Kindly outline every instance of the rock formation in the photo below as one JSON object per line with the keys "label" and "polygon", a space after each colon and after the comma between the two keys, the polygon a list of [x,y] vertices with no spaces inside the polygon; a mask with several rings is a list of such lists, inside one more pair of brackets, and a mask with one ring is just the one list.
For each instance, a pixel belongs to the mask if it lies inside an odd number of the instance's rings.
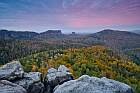
{"label": "rock formation", "polygon": [[10,82],[6,80],[0,80],[0,93],[27,93],[25,89],[22,87],[16,84]]}
{"label": "rock formation", "polygon": [[42,74],[39,72],[30,72],[28,73],[24,72],[20,62],[16,61],[14,61],[7,64],[2,67],[0,67],[0,93],[133,93],[132,88],[129,86],[125,84],[114,80],[108,79],[104,77],[103,78],[91,77],[87,75],[84,75],[79,78],[80,79],[73,80],[72,74],[70,72],[68,68],[63,65],[60,65],[58,69],[52,68],[49,69],[47,74],[46,75],[44,81],[42,78]]}
{"label": "rock formation", "polygon": [[15,83],[21,86],[26,89],[28,93],[43,93],[44,87],[43,83],[41,81],[41,73],[37,72],[32,72],[28,73],[25,73],[24,77],[21,79],[13,81],[13,83]]}
{"label": "rock formation", "polygon": [[70,73],[68,67],[67,69],[64,65],[60,65],[58,69],[59,70],[52,68],[48,70],[48,74],[46,75],[44,83],[45,87],[46,91],[45,89],[46,93],[52,93],[55,86],[56,87],[58,85],[62,84],[67,81],[72,80],[73,80],[72,74]]}
{"label": "rock formation", "polygon": [[[27,93],[42,93],[44,92],[44,83],[43,85],[42,80],[41,73],[37,72],[32,72],[26,73],[24,72],[22,67],[19,61],[14,61],[12,62],[11,62],[7,64],[0,68],[0,81],[1,79],[0,86],[1,86],[0,93],[26,93],[26,92],[27,91]],[[27,90],[25,91],[21,91],[23,90]],[[8,81],[7,81],[5,80],[10,80]],[[10,81],[11,81],[12,82],[8,82]],[[9,89],[6,89],[7,88]]]}
{"label": "rock formation", "polygon": [[23,69],[20,63],[21,62],[15,61],[8,63],[2,67],[0,67],[0,81],[1,79],[6,80],[13,80],[17,78],[22,78],[24,73]]}
{"label": "rock formation", "polygon": [[133,93],[132,88],[129,86],[123,83],[113,80],[105,78],[106,77],[100,78],[94,77],[90,77],[86,75],[81,76],[79,79],[76,80],[73,80],[66,82],[63,84],[58,86],[54,89],[54,93]]}

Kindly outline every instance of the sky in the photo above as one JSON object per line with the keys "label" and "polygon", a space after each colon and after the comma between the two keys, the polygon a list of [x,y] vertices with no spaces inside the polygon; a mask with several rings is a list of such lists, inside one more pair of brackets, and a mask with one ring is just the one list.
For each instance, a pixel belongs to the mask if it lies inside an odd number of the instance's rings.
{"label": "sky", "polygon": [[72,32],[74,31],[80,33],[87,33],[85,32],[92,33],[101,30],[106,29],[127,30],[140,30],[140,0],[0,0],[0,29],[17,30],[19,30],[41,32],[45,31],[49,29],[59,29],[66,33]]}

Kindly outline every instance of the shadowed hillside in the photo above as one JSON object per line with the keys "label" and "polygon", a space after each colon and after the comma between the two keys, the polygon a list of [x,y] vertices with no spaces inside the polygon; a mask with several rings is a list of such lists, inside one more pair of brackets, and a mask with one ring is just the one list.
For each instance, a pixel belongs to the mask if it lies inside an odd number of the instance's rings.
{"label": "shadowed hillside", "polygon": [[[140,60],[140,53],[132,50],[136,50],[140,48],[140,35],[131,32],[123,31],[111,30],[107,29],[93,34],[73,34],[64,34],[60,31],[62,30],[49,30],[45,32],[40,33],[30,32],[20,32],[4,30],[1,30],[0,33],[1,42],[0,47],[1,54],[0,55],[1,64],[6,63],[11,60],[16,59],[20,57],[41,51],[52,49],[63,49],[74,48],[87,47],[95,45],[104,45],[112,49],[114,50],[112,51],[118,52],[120,55],[132,60],[136,63],[139,64]],[[20,53],[23,52],[22,54]]]}

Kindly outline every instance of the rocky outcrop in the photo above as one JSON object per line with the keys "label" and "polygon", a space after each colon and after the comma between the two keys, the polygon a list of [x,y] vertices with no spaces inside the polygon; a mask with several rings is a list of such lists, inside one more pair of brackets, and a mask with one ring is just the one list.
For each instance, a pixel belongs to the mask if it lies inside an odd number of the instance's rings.
{"label": "rocky outcrop", "polygon": [[[32,72],[26,73],[24,72],[22,67],[19,61],[15,61],[11,62],[7,64],[0,68],[0,78],[1,82],[0,87],[1,85],[0,93],[27,93],[21,90],[26,90],[27,92],[28,93],[43,93],[44,89],[44,84],[42,82],[42,78],[41,73],[37,72]],[[3,81],[5,80],[10,80],[8,81]],[[12,82],[9,82],[10,81]]]}
{"label": "rocky outcrop", "polygon": [[0,93],[27,93],[25,89],[22,87],[16,84],[10,82],[6,80],[0,80]]}
{"label": "rocky outcrop", "polygon": [[43,33],[50,34],[62,34],[61,30],[49,30]]}
{"label": "rocky outcrop", "polygon": [[1,79],[6,80],[13,80],[17,78],[22,78],[24,73],[22,66],[19,61],[15,61],[8,63],[2,67],[0,67],[0,80],[3,80]]}
{"label": "rocky outcrop", "polygon": [[[27,93],[44,93],[44,89],[45,91],[45,93],[52,93],[55,86],[62,84],[67,81],[72,80],[73,78],[70,72],[68,71],[70,70],[63,65],[61,65],[58,69],[58,70],[53,68],[49,69],[47,74],[44,81],[43,79],[42,81],[42,74],[38,72],[32,72],[26,73],[24,72],[22,67],[19,61],[13,61],[9,63],[0,68],[0,79],[1,81],[5,80],[9,80],[7,81],[3,82],[5,83],[6,82],[6,84],[1,83],[1,87],[2,85],[3,89],[0,90],[1,93],[6,93],[8,92],[4,92],[7,91],[9,92],[7,93],[24,93],[24,91],[21,91],[20,90],[21,87],[23,90],[26,90]],[[18,88],[16,87],[20,87],[18,91],[20,91],[21,92],[13,92],[16,90],[13,90]],[[6,87],[10,89],[8,89],[6,90]],[[8,84],[10,85],[12,86],[8,86]],[[44,86],[45,83],[45,88]],[[5,87],[5,89],[3,88]]]}
{"label": "rocky outcrop", "polygon": [[49,69],[48,72],[48,73],[45,78],[44,84],[46,89],[45,88],[45,93],[52,93],[55,86],[60,85],[67,81],[72,80],[73,80],[72,74],[70,73],[68,68],[63,65],[59,65],[61,66],[57,69],[59,70],[53,68]]}
{"label": "rocky outcrop", "polygon": [[133,93],[132,88],[129,86],[125,84],[114,80],[108,79],[104,77],[105,78],[90,77],[86,75],[81,76],[79,79],[76,80],[73,80],[66,82],[63,84],[58,86],[54,89],[54,93]]}
{"label": "rocky outcrop", "polygon": [[56,40],[58,38],[59,39],[64,37],[66,35],[62,34],[61,30],[48,30],[48,31],[40,33],[38,36],[35,37],[38,39],[49,39],[50,40],[55,38]]}
{"label": "rocky outcrop", "polygon": [[132,88],[129,86],[123,83],[113,80],[105,78],[106,77],[101,78],[93,77],[89,77],[88,75],[84,75],[79,78],[80,79],[73,80],[72,74],[70,72],[68,68],[63,65],[60,65],[58,69],[53,68],[49,69],[47,74],[46,75],[44,81],[42,78],[42,74],[39,72],[33,72],[25,73],[20,63],[21,62],[15,61],[12,62],[7,64],[0,68],[0,93],[133,93]]}
{"label": "rocky outcrop", "polygon": [[21,79],[13,81],[13,83],[15,83],[21,86],[26,89],[28,93],[43,93],[44,87],[43,83],[41,83],[41,73],[37,72],[31,72],[29,73],[25,73],[24,77]]}

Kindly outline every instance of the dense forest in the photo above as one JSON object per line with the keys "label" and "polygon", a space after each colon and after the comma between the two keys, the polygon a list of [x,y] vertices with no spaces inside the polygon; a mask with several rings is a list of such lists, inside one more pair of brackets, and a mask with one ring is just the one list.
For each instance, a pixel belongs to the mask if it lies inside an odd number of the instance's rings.
{"label": "dense forest", "polygon": [[44,74],[46,74],[48,69],[52,67],[56,68],[60,66],[58,65],[64,65],[68,67],[73,74],[75,78],[77,78],[85,74],[92,76],[101,77],[105,77],[120,81],[128,84],[133,87],[134,90],[138,93],[140,92],[140,66],[137,65],[128,59],[125,59],[121,57],[116,53],[115,53],[110,49],[104,46],[92,46],[94,47],[83,48],[75,49],[77,48],[72,48],[65,50],[53,50],[41,52],[36,54],[32,55],[19,59],[23,66],[26,71],[38,71]]}
{"label": "dense forest", "polygon": [[49,30],[45,32],[41,33],[27,32],[19,32],[3,30],[0,30],[0,66],[5,64],[13,60],[19,60],[23,66],[25,71],[28,72],[33,71],[38,71],[42,73],[44,75],[47,73],[48,69],[52,67],[57,68],[61,65],[64,65],[69,68],[75,79],[85,74],[92,76],[101,77],[105,77],[123,82],[133,87],[134,90],[138,93],[140,92],[140,39],[140,35],[138,34],[133,33],[124,31],[116,31],[107,29],[93,34],[78,34],[74,33],[70,34],[63,34],[60,30],[52,31],[54,30]]}
{"label": "dense forest", "polygon": [[43,51],[47,49],[47,47],[44,47],[48,44],[44,43],[35,41],[27,40],[0,40],[0,65],[2,65],[9,62],[10,61],[11,61],[18,58],[24,57],[24,56],[39,52],[39,51]]}
{"label": "dense forest", "polygon": [[140,42],[140,35],[131,32],[123,31],[119,31],[107,29],[93,34],[78,34],[74,33],[70,34],[64,34],[60,31],[62,30],[49,30],[45,32],[40,33],[30,32],[25,31],[25,32],[16,31],[0,30],[0,65],[2,65],[11,61],[15,59],[24,57],[27,55],[29,55],[43,51],[47,51],[50,50],[74,48],[89,47],[95,45],[103,45],[112,49],[119,54],[119,55],[130,59],[135,63],[139,65],[140,63],[140,54],[139,50],[140,46],[139,40]]}

